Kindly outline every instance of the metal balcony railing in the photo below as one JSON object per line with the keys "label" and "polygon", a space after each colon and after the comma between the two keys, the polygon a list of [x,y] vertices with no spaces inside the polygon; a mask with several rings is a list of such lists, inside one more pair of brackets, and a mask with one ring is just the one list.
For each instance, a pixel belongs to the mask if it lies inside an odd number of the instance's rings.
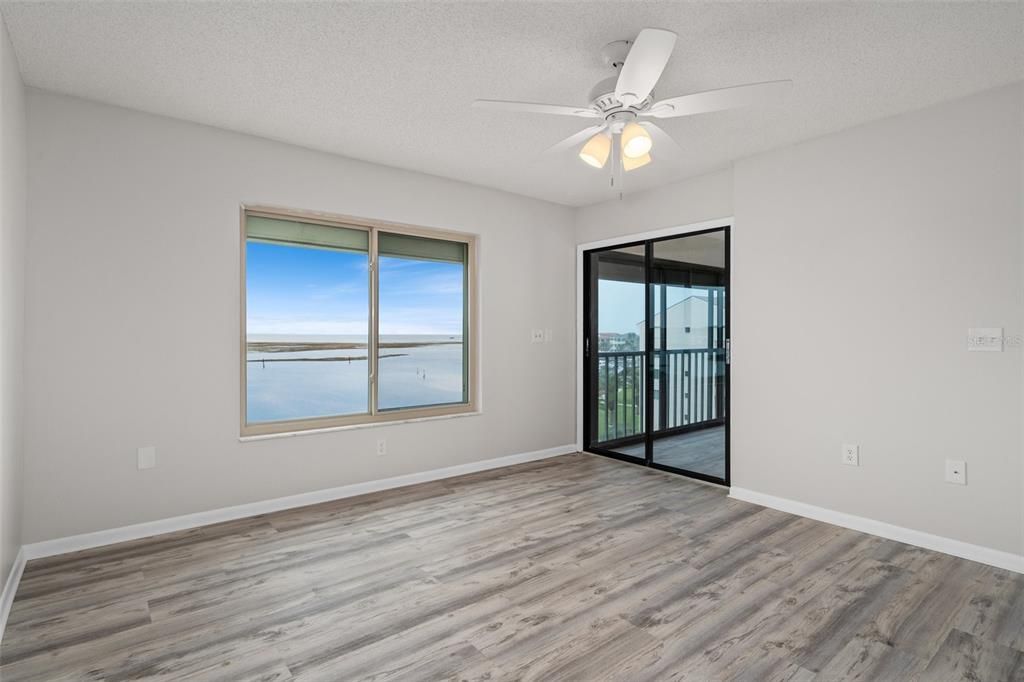
{"label": "metal balcony railing", "polygon": [[[653,366],[654,392],[654,429],[655,433],[679,430],[719,421],[725,416],[725,350],[720,348],[701,348],[697,349],[656,350],[649,353]],[[597,442],[616,441],[641,435],[645,429],[645,360],[648,353],[641,351],[601,351],[597,359]]]}

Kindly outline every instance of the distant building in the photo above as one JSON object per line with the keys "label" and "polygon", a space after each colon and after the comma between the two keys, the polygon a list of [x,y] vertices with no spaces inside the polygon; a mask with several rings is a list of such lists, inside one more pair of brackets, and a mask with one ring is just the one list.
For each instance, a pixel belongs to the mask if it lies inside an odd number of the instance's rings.
{"label": "distant building", "polygon": [[[708,298],[704,296],[691,295],[668,307],[666,311],[667,319],[667,349],[686,349],[709,348],[708,321]],[[660,330],[663,325],[660,310],[654,317],[655,334],[661,334]],[[644,333],[645,321],[637,322],[638,333]],[[656,348],[658,342],[656,338]]]}
{"label": "distant building", "polygon": [[622,352],[637,351],[641,350],[640,343],[640,335],[636,333],[631,333],[603,332],[598,334],[598,352]]}

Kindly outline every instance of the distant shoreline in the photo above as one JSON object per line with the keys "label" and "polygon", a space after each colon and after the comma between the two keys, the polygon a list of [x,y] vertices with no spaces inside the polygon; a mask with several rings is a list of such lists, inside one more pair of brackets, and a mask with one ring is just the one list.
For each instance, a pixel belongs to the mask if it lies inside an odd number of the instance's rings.
{"label": "distant shoreline", "polygon": [[[367,343],[351,342],[294,342],[260,341],[260,342],[247,342],[247,351],[271,353],[294,352],[367,349]],[[387,348],[391,349],[408,348],[443,345],[461,345],[463,341],[434,341],[382,342],[378,344],[378,348]]]}
{"label": "distant shoreline", "polygon": [[[247,359],[247,362],[254,363],[279,362],[312,362],[335,361],[362,361],[367,359],[367,356],[332,356],[330,357],[313,357],[291,358],[265,358]],[[404,353],[393,353],[391,354],[380,354],[378,358],[399,357],[409,355]]]}

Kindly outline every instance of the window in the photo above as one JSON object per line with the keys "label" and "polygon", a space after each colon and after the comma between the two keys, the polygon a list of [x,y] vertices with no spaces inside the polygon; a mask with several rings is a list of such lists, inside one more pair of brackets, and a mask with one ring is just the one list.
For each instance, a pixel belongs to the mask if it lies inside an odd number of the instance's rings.
{"label": "window", "polygon": [[243,271],[242,435],[256,435],[474,411],[473,295],[475,240],[472,236],[354,219],[252,208],[243,210]]}

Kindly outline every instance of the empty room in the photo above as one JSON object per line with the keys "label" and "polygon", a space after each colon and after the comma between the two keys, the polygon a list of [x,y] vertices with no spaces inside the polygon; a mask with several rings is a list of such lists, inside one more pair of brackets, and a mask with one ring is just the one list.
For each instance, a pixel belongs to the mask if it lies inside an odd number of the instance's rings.
{"label": "empty room", "polygon": [[252,680],[921,681],[1024,681],[1024,2],[508,2],[212,0],[0,0],[0,681]]}

